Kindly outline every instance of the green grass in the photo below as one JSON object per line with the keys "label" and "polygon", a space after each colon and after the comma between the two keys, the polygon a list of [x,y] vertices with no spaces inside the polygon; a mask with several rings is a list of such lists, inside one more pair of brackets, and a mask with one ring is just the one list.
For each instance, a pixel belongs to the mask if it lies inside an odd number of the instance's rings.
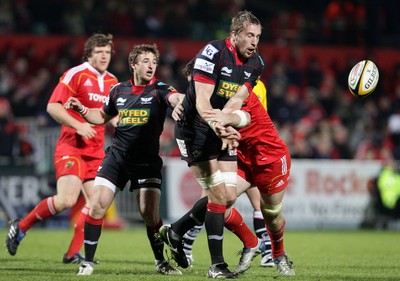
{"label": "green grass", "polygon": [[[204,230],[196,241],[194,247],[195,262],[194,267],[183,271],[183,276],[162,276],[154,272],[153,258],[144,228],[139,228],[121,231],[103,231],[96,256],[101,262],[90,277],[76,276],[78,265],[65,265],[61,263],[62,257],[68,246],[72,232],[68,230],[56,230],[32,229],[21,244],[15,256],[9,256],[4,250],[0,255],[0,280],[38,280],[42,281],[49,280],[53,281],[64,280],[105,280],[109,281],[120,280],[205,280],[210,261]],[[294,262],[296,273],[296,277],[283,277],[278,275],[275,269],[259,267],[260,256],[255,259],[251,268],[238,278],[245,280],[281,280],[285,279],[300,280],[400,280],[400,232],[371,231],[287,231],[285,236],[286,251]],[[224,244],[224,255],[232,270],[240,257],[236,255],[242,246],[238,239],[226,230]],[[0,235],[5,238],[7,230],[1,229]]]}

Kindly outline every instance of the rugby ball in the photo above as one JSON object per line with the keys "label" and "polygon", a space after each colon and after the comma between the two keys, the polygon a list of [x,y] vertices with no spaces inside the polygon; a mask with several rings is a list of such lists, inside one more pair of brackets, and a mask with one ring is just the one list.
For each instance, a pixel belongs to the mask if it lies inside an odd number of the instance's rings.
{"label": "rugby ball", "polygon": [[377,67],[374,62],[368,60],[364,60],[357,63],[351,70],[348,77],[348,87],[350,91],[354,96],[359,97],[365,97],[369,95],[376,89],[379,78],[379,72]]}

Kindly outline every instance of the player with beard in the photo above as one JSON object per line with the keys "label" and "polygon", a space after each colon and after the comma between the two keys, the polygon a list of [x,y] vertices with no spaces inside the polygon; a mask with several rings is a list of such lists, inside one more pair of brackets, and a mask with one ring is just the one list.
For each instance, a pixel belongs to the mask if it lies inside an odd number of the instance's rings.
{"label": "player with beard", "polygon": [[[195,58],[192,76],[183,104],[182,119],[177,123],[175,133],[178,146],[183,160],[187,162],[194,176],[205,191],[207,196],[199,200],[187,214],[177,221],[170,225],[164,225],[160,230],[160,236],[167,243],[176,262],[184,268],[188,267],[188,263],[182,247],[182,236],[191,228],[204,222],[207,234],[211,263],[208,273],[208,278],[236,278],[236,274],[231,272],[224,260],[222,248],[224,225],[238,225],[229,223],[235,221],[242,221],[241,215],[236,211],[227,213],[226,210],[236,201],[237,169],[236,145],[239,134],[231,127],[217,127],[215,123],[204,121],[205,113],[213,108],[221,110],[232,96],[236,95],[244,97],[252,90],[263,69],[263,61],[256,52],[262,28],[258,19],[250,11],[240,11],[232,18],[230,36],[224,40],[218,40],[212,41],[202,48]],[[253,233],[246,242],[246,250],[242,254],[249,254],[245,261],[250,261],[257,252],[262,243]],[[241,117],[240,127],[248,124],[249,120],[243,111],[238,110],[236,114]],[[235,233],[249,232],[239,224],[239,228],[234,229]]]}

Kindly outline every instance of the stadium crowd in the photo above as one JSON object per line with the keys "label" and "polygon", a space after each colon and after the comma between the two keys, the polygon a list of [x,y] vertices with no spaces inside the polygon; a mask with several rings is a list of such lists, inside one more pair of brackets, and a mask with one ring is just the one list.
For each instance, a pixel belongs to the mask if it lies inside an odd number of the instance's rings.
{"label": "stadium crowd", "polygon": [[[97,31],[112,33],[115,37],[156,38],[202,40],[222,36],[232,13],[241,9],[250,9],[263,21],[264,31],[261,41],[284,46],[300,46],[304,44],[314,44],[367,47],[372,46],[397,46],[399,35],[399,3],[395,1],[368,1],[346,0],[309,1],[312,5],[290,1],[248,1],[202,1],[196,0],[186,1],[126,1],[116,0],[104,1],[104,5],[99,5],[97,1],[84,1],[81,5],[77,0],[57,1],[47,1],[5,0],[0,3],[0,34],[32,34],[42,36],[60,34],[88,36]],[[400,160],[400,62],[391,69],[381,71],[381,78],[376,91],[369,98],[359,99],[353,97],[347,89],[347,76],[351,68],[356,62],[356,58],[345,58],[348,66],[341,68],[333,64],[328,67],[322,67],[319,59],[310,59],[304,67],[299,67],[294,60],[288,61],[278,57],[266,57],[266,69],[261,78],[268,87],[268,110],[283,140],[288,144],[293,158],[326,159],[386,159],[390,156]],[[57,126],[46,113],[46,107],[51,91],[64,71],[80,62],[78,46],[72,43],[46,56],[46,60],[38,60],[35,48],[20,50],[12,48],[5,49],[0,59],[0,98],[9,102],[11,109],[7,117],[0,116],[2,125],[7,120],[32,119],[42,128]],[[187,61],[182,61],[171,43],[162,53],[157,77],[184,92],[187,80],[180,73]],[[112,60],[109,70],[117,76],[120,81],[126,80],[131,74],[126,69],[126,46],[121,45]],[[161,150],[163,156],[179,156],[171,129],[166,128],[161,140]],[[0,142],[12,143],[8,131],[1,127]],[[15,158],[16,150],[0,150],[1,156]],[[379,30],[371,29],[369,33],[364,32],[379,21]],[[173,126],[173,121],[167,119],[165,127]],[[380,10],[371,17],[371,9]],[[28,149],[26,153],[34,153],[34,149]]]}
{"label": "stadium crowd", "polygon": [[315,0],[293,1],[288,0],[276,1],[254,0],[192,0],[188,1],[176,0],[115,0],[99,1],[55,0],[51,1],[3,0],[0,4],[0,33],[36,34],[40,35],[63,34],[89,36],[93,33],[106,30],[115,36],[143,38],[147,37],[166,38],[181,38],[198,40],[223,37],[232,15],[237,11],[246,9],[251,11],[259,18],[264,28],[261,40],[283,44],[293,40],[313,44],[359,45],[367,43],[371,46],[399,44],[399,19],[400,3],[395,0],[380,1],[376,0]]}

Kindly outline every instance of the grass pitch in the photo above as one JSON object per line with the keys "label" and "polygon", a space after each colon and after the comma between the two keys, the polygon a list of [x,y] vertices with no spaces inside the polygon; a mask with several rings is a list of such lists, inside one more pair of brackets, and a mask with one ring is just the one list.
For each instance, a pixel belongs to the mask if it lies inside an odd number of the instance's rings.
{"label": "grass pitch", "polygon": [[[96,266],[92,276],[76,276],[78,265],[66,265],[61,263],[62,257],[68,246],[72,234],[72,230],[58,230],[32,229],[20,245],[16,256],[11,256],[3,250],[0,254],[0,280],[38,280],[42,281],[49,280],[53,281],[64,280],[105,280],[109,281],[120,280],[208,280],[206,276],[210,261],[208,252],[208,248],[204,229],[194,244],[194,251],[195,263],[193,268],[182,269],[183,276],[163,276],[155,273],[154,260],[143,226],[132,229],[120,231],[104,230],[100,239],[96,257],[101,263]],[[286,250],[294,264],[297,276],[291,277],[279,276],[275,269],[259,267],[260,257],[255,258],[252,267],[238,278],[244,280],[281,280],[289,278],[291,280],[400,280],[400,233],[386,231],[287,231],[285,237]],[[224,253],[226,261],[232,271],[239,259],[237,253],[242,247],[241,242],[230,232],[226,230],[224,242]],[[2,228],[0,233],[3,240],[6,236],[6,229]]]}

